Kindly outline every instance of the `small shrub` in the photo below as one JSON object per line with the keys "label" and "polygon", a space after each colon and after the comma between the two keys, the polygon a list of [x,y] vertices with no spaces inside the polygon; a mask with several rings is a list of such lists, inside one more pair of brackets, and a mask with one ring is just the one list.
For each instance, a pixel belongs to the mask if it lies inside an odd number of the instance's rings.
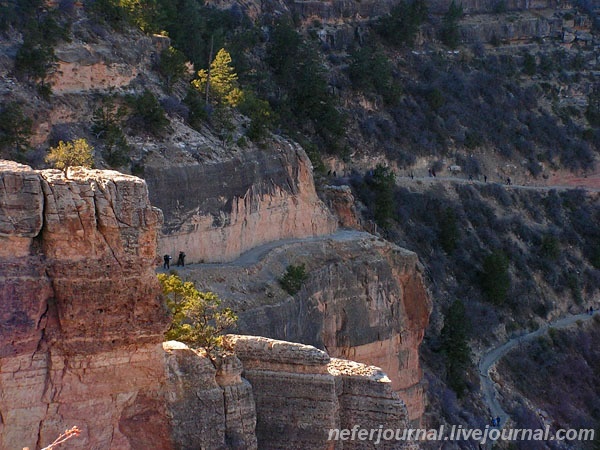
{"label": "small shrub", "polygon": [[173,316],[171,326],[165,335],[166,339],[181,341],[194,348],[204,348],[213,358],[218,353],[222,345],[222,336],[225,331],[233,327],[237,321],[237,317],[231,308],[222,307],[222,301],[212,292],[199,292],[192,282],[183,282],[179,276],[172,274],[158,274],[158,278],[167,301],[167,305]]}
{"label": "small shrub", "polygon": [[299,265],[289,265],[286,270],[283,276],[279,279],[279,283],[286,292],[291,295],[295,295],[300,289],[302,285],[308,277],[304,263]]}
{"label": "small shrub", "polygon": [[542,239],[540,247],[540,253],[542,256],[551,260],[556,260],[560,255],[560,245],[557,237],[553,235],[545,235]]}
{"label": "small shrub", "polygon": [[46,158],[46,162],[52,165],[53,167],[63,171],[66,178],[69,167],[80,166],[91,168],[93,165],[93,147],[91,147],[85,139],[78,139],[67,143],[60,141],[57,147],[52,147],[49,152]]}
{"label": "small shrub", "polygon": [[537,68],[535,57],[529,53],[526,53],[523,60],[523,73],[527,75],[532,76],[536,74]]}

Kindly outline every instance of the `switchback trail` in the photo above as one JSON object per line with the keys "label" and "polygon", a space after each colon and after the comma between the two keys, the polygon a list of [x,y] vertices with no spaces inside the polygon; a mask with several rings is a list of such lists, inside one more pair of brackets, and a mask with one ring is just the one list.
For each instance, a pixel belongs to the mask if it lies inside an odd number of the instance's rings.
{"label": "switchback trail", "polygon": [[[480,381],[482,388],[485,402],[489,409],[491,417],[500,417],[501,421],[501,428],[507,422],[509,415],[503,410],[498,399],[499,395],[497,386],[489,376],[489,370],[505,355],[511,350],[522,343],[528,342],[544,334],[550,329],[560,329],[565,328],[579,321],[586,321],[594,316],[584,313],[562,318],[547,324],[532,332],[511,339],[502,345],[491,350],[480,358],[479,365],[478,364]],[[595,311],[593,315],[598,315],[599,311]]]}

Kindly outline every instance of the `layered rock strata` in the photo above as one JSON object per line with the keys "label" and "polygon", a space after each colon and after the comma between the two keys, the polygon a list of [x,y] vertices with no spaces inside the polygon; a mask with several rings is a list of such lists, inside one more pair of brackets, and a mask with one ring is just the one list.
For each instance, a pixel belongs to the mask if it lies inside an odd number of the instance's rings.
{"label": "layered rock strata", "polygon": [[302,148],[287,141],[274,140],[269,150],[250,149],[193,164],[162,166],[147,166],[144,175],[148,185],[152,202],[164,212],[165,222],[159,244],[159,253],[175,255],[184,250],[189,261],[202,262],[229,261],[247,250],[267,242],[288,238],[306,237],[331,233],[337,226],[336,221],[317,196],[314,186],[311,163]]}
{"label": "layered rock strata", "polygon": [[260,449],[299,449],[404,448],[404,442],[394,441],[375,446],[375,441],[330,440],[330,429],[350,429],[356,425],[366,429],[383,427],[402,430],[407,427],[407,414],[405,405],[392,390],[390,381],[380,369],[362,364],[330,358],[326,353],[311,346],[251,336],[228,335],[224,344],[237,355],[244,365],[244,375],[252,385],[256,401],[257,419],[256,434]]}
{"label": "layered rock strata", "polygon": [[165,352],[167,375],[166,393],[168,408],[170,412],[173,441],[175,448],[182,450],[191,450],[200,448],[215,449],[227,448],[252,450],[257,448],[255,431],[256,413],[252,389],[249,382],[241,377],[243,369],[240,360],[231,354],[222,360],[218,371],[204,352],[193,350],[175,340],[163,344]]}
{"label": "layered rock strata", "polygon": [[114,172],[71,170],[67,179],[58,171],[33,171],[29,167],[2,161],[0,167],[0,375],[0,448],[37,448],[49,444],[65,429],[77,424],[83,432],[71,448],[170,448],[167,415],[163,406],[161,388],[165,378],[161,340],[168,318],[153,271],[156,241],[162,213],[149,205],[146,187],[142,180]]}
{"label": "layered rock strata", "polygon": [[81,435],[68,443],[72,449],[161,449],[351,448],[344,443],[327,441],[329,429],[357,421],[394,428],[406,427],[406,407],[393,393],[390,382],[379,370],[348,362],[331,361],[326,353],[312,347],[254,337],[229,336],[226,345],[240,356],[226,355],[215,364],[202,353],[177,342],[161,343],[168,318],[153,269],[158,229],[161,223],[161,212],[150,206],[144,181],[117,173],[81,169],[69,170],[67,178],[60,171],[36,171],[16,163],[0,161],[0,407],[0,448],[40,448],[52,442],[62,431],[75,425],[81,429]]}
{"label": "layered rock strata", "polygon": [[[381,367],[390,378],[392,386],[407,405],[410,421],[419,422],[424,410],[422,376],[418,354],[431,309],[431,302],[423,282],[422,269],[415,254],[364,233],[349,231],[317,239],[285,244],[270,250],[254,262],[248,255],[233,264],[209,264],[185,269],[182,274],[194,280],[204,289],[213,290],[239,313],[237,332],[266,336],[275,339],[306,343],[327,351],[331,355]],[[282,290],[277,280],[291,264],[295,265],[304,264],[308,275],[300,291],[293,296]]]}

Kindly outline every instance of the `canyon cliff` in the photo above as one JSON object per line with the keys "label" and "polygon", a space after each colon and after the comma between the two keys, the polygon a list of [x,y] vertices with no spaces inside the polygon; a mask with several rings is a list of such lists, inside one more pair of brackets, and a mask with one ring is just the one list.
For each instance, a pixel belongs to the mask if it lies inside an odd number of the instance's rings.
{"label": "canyon cliff", "polygon": [[183,164],[162,163],[161,159],[146,165],[144,175],[149,187],[151,202],[164,212],[165,222],[159,242],[159,254],[176,254],[180,251],[185,251],[189,261],[198,262],[229,261],[245,251],[270,241],[327,234],[333,232],[337,226],[336,220],[317,196],[314,186],[311,163],[303,149],[298,145],[283,139],[272,139],[268,149],[249,148],[239,151],[213,152],[209,155],[203,155],[202,161]]}
{"label": "canyon cliff", "polygon": [[[77,425],[83,432],[70,443],[71,448],[108,449],[276,448],[285,438],[286,448],[333,448],[354,448],[346,442],[328,442],[328,428],[349,426],[360,419],[362,426],[406,428],[409,415],[405,405],[394,392],[393,384],[380,369],[330,358],[326,352],[310,346],[250,336],[227,336],[226,346],[231,352],[215,364],[204,354],[176,342],[162,342],[169,319],[154,272],[157,238],[162,219],[161,211],[150,205],[146,185],[138,178],[114,172],[75,168],[65,174],[56,170],[35,171],[17,163],[2,161],[0,165],[0,278],[1,329],[0,342],[0,447],[5,448],[38,448],[48,444],[65,429]],[[395,441],[386,448],[404,448]],[[294,380],[294,392],[287,389]]]}
{"label": "canyon cliff", "polygon": [[2,305],[0,340],[0,448],[37,448],[50,442],[65,429],[77,424],[83,432],[77,448],[140,448],[139,444],[154,442],[167,449],[168,435],[166,413],[159,399],[159,391],[165,377],[162,367],[162,337],[169,320],[153,269],[158,228],[162,220],[162,213],[149,205],[146,187],[142,180],[114,172],[70,170],[67,179],[57,170],[37,172],[16,163],[2,162],[0,168],[0,249],[0,298]]}
{"label": "canyon cliff", "polygon": [[[380,367],[388,374],[394,389],[407,404],[410,420],[418,423],[424,411],[424,398],[418,349],[424,335],[432,305],[423,281],[422,269],[415,254],[366,233],[354,231],[343,231],[330,236],[293,242],[285,242],[278,246],[249,253],[231,264],[207,264],[182,269],[182,276],[191,278],[201,287],[218,293],[239,315],[238,332],[256,334],[273,338],[305,343],[325,350],[332,356],[345,358]],[[308,277],[299,292],[292,296],[283,290],[277,280],[285,271],[288,266],[304,264]]]}

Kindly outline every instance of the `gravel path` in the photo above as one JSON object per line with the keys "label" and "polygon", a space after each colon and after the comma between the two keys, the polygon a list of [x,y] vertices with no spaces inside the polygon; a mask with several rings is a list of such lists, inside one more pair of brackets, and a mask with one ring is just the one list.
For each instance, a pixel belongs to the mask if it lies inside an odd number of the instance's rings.
{"label": "gravel path", "polygon": [[407,176],[397,176],[396,179],[398,185],[407,186],[412,182],[413,183],[420,182],[425,184],[446,183],[484,185],[489,184],[489,185],[496,184],[504,187],[510,190],[531,190],[546,191],[555,190],[560,191],[580,189],[591,192],[600,192],[600,188],[582,185],[541,185],[529,184],[527,185],[513,184],[508,185],[496,180],[489,180],[486,182],[474,179],[472,180],[455,176],[417,177],[412,178]]}
{"label": "gravel path", "polygon": [[[505,355],[511,350],[522,343],[528,342],[544,334],[550,329],[560,329],[565,328],[578,321],[585,321],[592,318],[590,314],[585,313],[581,314],[565,317],[545,325],[534,331],[511,339],[502,345],[491,350],[482,357],[479,362],[479,375],[485,401],[489,409],[491,417],[500,417],[502,427],[506,423],[509,417],[508,413],[503,410],[498,399],[499,395],[498,387],[489,376],[490,369]],[[598,315],[600,311],[595,311],[593,315]]]}
{"label": "gravel path", "polygon": [[[323,241],[331,241],[342,242],[356,240],[363,238],[376,238],[372,234],[365,232],[354,230],[340,230],[335,233],[313,237],[284,239],[270,242],[264,244],[253,248],[243,253],[236,259],[230,262],[208,263],[200,263],[188,264],[184,267],[177,267],[175,258],[171,263],[171,268],[183,273],[189,270],[193,270],[199,267],[220,267],[224,266],[247,267],[257,263],[267,254],[274,249],[283,246],[292,244],[322,242]],[[157,271],[158,273],[165,272],[161,266]]]}

